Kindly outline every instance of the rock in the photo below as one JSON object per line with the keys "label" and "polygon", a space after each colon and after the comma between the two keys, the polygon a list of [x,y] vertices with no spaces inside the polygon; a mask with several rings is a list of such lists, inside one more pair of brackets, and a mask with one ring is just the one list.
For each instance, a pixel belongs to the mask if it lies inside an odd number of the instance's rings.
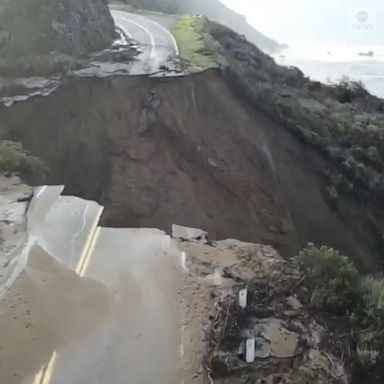
{"label": "rock", "polygon": [[161,99],[160,97],[155,90],[152,90],[143,98],[142,103],[143,107],[149,108],[152,109],[157,109],[160,107],[161,103]]}
{"label": "rock", "polygon": [[[257,321],[253,328],[256,335],[258,335],[258,346],[263,353],[264,354],[269,353],[264,357],[274,356],[272,357],[285,358],[292,357],[295,355],[299,339],[299,335],[286,329],[283,324],[282,320],[271,318],[273,319],[264,319]],[[263,340],[265,342],[259,342]]]}
{"label": "rock", "polygon": [[208,163],[211,167],[216,169],[220,167],[219,166],[217,162],[211,158],[208,158]]}
{"label": "rock", "polygon": [[142,99],[141,104],[143,108],[139,119],[139,123],[138,132],[142,134],[149,132],[156,123],[158,116],[158,110],[161,104],[161,99],[155,90],[152,90]]}
{"label": "rock", "polygon": [[374,51],[371,50],[367,52],[361,52],[357,55],[364,57],[374,57]]}
{"label": "rock", "polygon": [[263,337],[259,337],[255,338],[255,346],[256,344],[255,353],[255,357],[258,358],[264,359],[270,357],[271,355],[270,343]]}
{"label": "rock", "polygon": [[203,243],[207,243],[207,239],[208,233],[199,229],[193,228],[184,227],[177,225],[173,224],[175,225],[172,225],[172,237],[176,239],[179,239],[189,241],[198,241]]}
{"label": "rock", "polygon": [[2,33],[0,52],[2,57],[13,58],[47,54],[54,50],[74,56],[80,56],[92,51],[100,50],[109,46],[115,38],[114,23],[109,10],[107,0],[58,0],[54,1],[46,0],[3,0],[0,12],[0,22]]}
{"label": "rock", "polygon": [[20,179],[15,176],[11,177],[7,177],[0,175],[0,295],[4,288],[4,286],[12,274],[17,264],[20,253],[24,246],[27,240],[27,235],[26,228],[27,222],[26,213],[32,194],[32,188],[22,183]]}
{"label": "rock", "polygon": [[292,296],[290,296],[287,300],[287,304],[294,310],[299,310],[303,308],[302,304],[300,302],[296,297]]}
{"label": "rock", "polygon": [[139,134],[144,134],[149,133],[156,123],[157,119],[157,115],[156,111],[149,109],[143,109],[140,116],[139,121],[138,129],[137,130]]}
{"label": "rock", "polygon": [[330,200],[332,201],[336,201],[338,197],[338,193],[336,188],[333,186],[328,186],[326,189],[326,197]]}

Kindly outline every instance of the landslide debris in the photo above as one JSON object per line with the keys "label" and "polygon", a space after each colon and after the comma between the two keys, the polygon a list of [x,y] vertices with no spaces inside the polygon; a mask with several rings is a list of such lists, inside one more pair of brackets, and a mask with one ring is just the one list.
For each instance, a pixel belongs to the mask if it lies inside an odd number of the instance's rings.
{"label": "landslide debris", "polygon": [[279,124],[274,123],[245,100],[234,93],[218,70],[212,70],[190,76],[177,78],[113,77],[101,79],[72,79],[48,96],[0,107],[0,138],[22,142],[25,148],[45,162],[49,168],[48,183],[65,184],[67,193],[98,201],[105,206],[102,224],[114,227],[156,227],[169,231],[173,223],[201,228],[209,232],[214,239],[233,238],[272,245],[288,257],[294,255],[308,242],[330,245],[353,258],[360,268],[371,270],[380,266],[381,255],[377,232],[372,231],[371,221],[379,227],[381,217],[372,217],[367,207],[348,196],[340,195],[337,207],[329,201],[327,194],[327,179],[324,173],[329,165],[325,159]]}
{"label": "landslide debris", "polygon": [[[344,316],[335,317],[323,311],[314,310],[308,302],[308,297],[311,293],[303,283],[304,279],[299,267],[294,260],[283,260],[272,247],[259,244],[245,243],[234,240],[208,242],[202,238],[189,239],[179,243],[179,248],[188,254],[187,270],[200,287],[199,294],[204,293],[211,301],[210,310],[203,316],[196,306],[193,313],[204,326],[207,333],[206,340],[207,355],[205,360],[207,381],[216,384],[244,384],[248,383],[267,384],[330,384],[349,383],[351,378],[355,374],[353,368],[358,361],[348,318]],[[255,338],[255,362],[245,363],[245,341],[250,338]],[[247,288],[247,306],[243,310],[239,305],[239,291]],[[206,327],[208,316],[210,327]]]}
{"label": "landslide debris", "polygon": [[[209,287],[213,312],[209,312],[210,324],[208,353],[206,358],[207,376],[216,384],[244,384],[248,383],[267,384],[339,384],[367,382],[372,383],[381,383],[383,378],[382,362],[384,346],[381,335],[382,309],[377,293],[383,294],[383,278],[371,278],[370,282],[358,275],[352,264],[335,250],[325,247],[319,248],[309,245],[298,257],[283,260],[272,247],[258,244],[244,243],[234,240],[208,242],[202,237],[198,239],[188,239],[179,245],[189,256],[190,261],[187,265],[190,275],[196,276],[201,285]],[[329,296],[339,300],[338,314],[331,308],[321,305],[314,298],[318,289],[328,289]],[[338,290],[339,283],[350,283],[349,292],[355,296],[355,302],[344,312],[345,290]],[[247,363],[245,359],[246,343],[250,338],[255,340],[255,361]],[[242,309],[239,304],[239,291],[247,289],[247,305]],[[366,334],[375,336],[369,343]],[[314,256],[315,262],[309,257]]]}

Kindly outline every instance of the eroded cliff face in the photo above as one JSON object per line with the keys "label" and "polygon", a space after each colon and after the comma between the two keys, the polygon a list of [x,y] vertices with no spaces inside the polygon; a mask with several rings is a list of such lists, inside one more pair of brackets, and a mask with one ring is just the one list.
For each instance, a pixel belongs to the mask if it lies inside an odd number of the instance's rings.
{"label": "eroded cliff face", "polygon": [[376,242],[376,235],[366,223],[370,214],[363,205],[347,197],[340,197],[337,207],[327,199],[324,171],[327,167],[326,161],[292,135],[283,127],[273,122],[231,91],[218,71],[212,70],[188,77],[160,79],[139,77],[114,77],[103,79],[79,79],[62,86],[49,96],[18,103],[10,107],[0,107],[0,139],[10,139],[22,142],[27,150],[41,158],[49,167],[49,183],[66,185],[68,193],[96,200],[105,206],[102,224],[113,227],[156,227],[169,231],[173,223],[205,229],[214,239],[231,238],[273,245],[286,256],[294,255],[308,242],[330,245],[353,258],[362,267],[372,269],[379,265],[381,254]]}
{"label": "eroded cliff face", "polygon": [[114,23],[108,8],[107,0],[57,0],[53,1],[45,0],[0,0],[0,52],[3,59],[45,54],[54,51],[76,56],[107,47],[112,42],[114,35]]}

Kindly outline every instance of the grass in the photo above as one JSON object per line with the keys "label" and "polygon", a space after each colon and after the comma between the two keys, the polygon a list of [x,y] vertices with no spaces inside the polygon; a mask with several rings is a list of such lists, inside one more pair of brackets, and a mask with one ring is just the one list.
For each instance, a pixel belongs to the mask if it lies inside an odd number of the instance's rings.
{"label": "grass", "polygon": [[370,367],[375,365],[380,354],[380,352],[375,349],[370,345],[364,345],[358,344],[357,350],[357,354],[360,362],[364,367]]}
{"label": "grass", "polygon": [[316,248],[313,244],[309,244],[295,259],[305,278],[306,285],[312,293],[310,304],[316,308],[340,315],[350,315],[353,334],[357,345],[356,354],[362,366],[368,369],[376,364],[383,364],[382,358],[384,350],[384,334],[383,330],[384,318],[384,278],[380,276],[375,277],[371,276],[365,277],[359,275],[352,262],[334,249],[326,247]]}
{"label": "grass", "polygon": [[363,298],[367,306],[368,307],[380,312],[384,315],[384,279],[370,276],[364,278],[362,282]]}
{"label": "grass", "polygon": [[314,307],[327,310],[333,313],[341,315],[347,314],[355,301],[358,290],[360,276],[352,263],[347,257],[340,255],[338,251],[324,246],[320,248],[316,248],[313,244],[309,244],[303,251],[301,251],[296,259],[307,281],[307,285],[310,286],[312,292],[311,303]]}
{"label": "grass", "polygon": [[185,15],[180,16],[172,31],[172,32],[175,37],[178,44],[181,59],[189,71],[195,72],[211,68],[217,68],[218,65],[215,59],[215,49],[212,47],[208,47],[205,37],[207,37],[204,31],[205,27],[205,18],[198,16],[192,16]]}
{"label": "grass", "polygon": [[367,367],[372,366],[376,363],[384,345],[384,340],[382,328],[384,323],[384,279],[381,277],[375,277],[369,276],[363,278],[360,285],[360,290],[362,298],[360,307],[355,316],[357,343],[357,351],[361,364]]}

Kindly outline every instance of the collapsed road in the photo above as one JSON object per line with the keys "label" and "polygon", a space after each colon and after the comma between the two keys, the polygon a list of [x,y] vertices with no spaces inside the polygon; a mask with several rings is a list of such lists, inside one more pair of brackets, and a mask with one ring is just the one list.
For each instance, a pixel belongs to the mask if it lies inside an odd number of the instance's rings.
{"label": "collapsed road", "polygon": [[155,382],[165,384],[180,383],[179,370],[183,353],[182,341],[182,326],[177,297],[179,280],[185,267],[185,253],[179,250],[175,241],[161,231],[149,229],[123,229],[101,228],[97,226],[102,208],[95,203],[68,196],[61,196],[62,187],[44,187],[36,190],[28,214],[29,251],[26,260],[20,260],[22,273],[3,296],[0,317],[0,337],[2,344],[0,351],[0,383],[55,383],[60,384],[79,383],[125,383],[128,376],[132,384]]}

